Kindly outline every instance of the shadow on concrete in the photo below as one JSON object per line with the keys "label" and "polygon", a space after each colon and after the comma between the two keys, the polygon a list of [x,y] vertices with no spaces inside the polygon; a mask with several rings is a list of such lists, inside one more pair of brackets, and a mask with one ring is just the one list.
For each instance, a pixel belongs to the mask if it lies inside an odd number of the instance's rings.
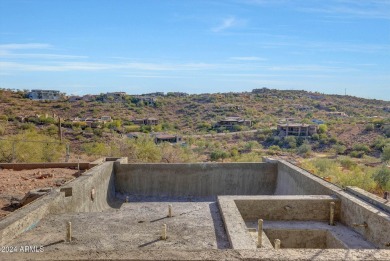
{"label": "shadow on concrete", "polygon": [[130,203],[133,202],[213,202],[217,200],[216,196],[200,197],[187,196],[179,197],[159,196],[134,195],[127,195],[119,194],[119,193],[116,195],[118,199],[123,199],[123,201],[125,200],[126,196],[127,196]]}
{"label": "shadow on concrete", "polygon": [[138,246],[140,248],[145,247],[149,245],[153,244],[161,240],[159,239],[155,239],[155,240],[148,242]]}
{"label": "shadow on concrete", "polygon": [[112,208],[116,209],[120,209],[124,201],[118,198],[116,198],[115,178],[115,174],[113,169],[112,171],[109,179],[106,197],[107,204]]}
{"label": "shadow on concrete", "polygon": [[[59,244],[65,242],[64,240],[60,240],[53,242],[43,246],[44,248],[54,245]],[[72,239],[73,241],[73,238]]]}
{"label": "shadow on concrete", "polygon": [[150,221],[150,223],[152,223],[165,219],[169,217],[167,216],[153,220]]}
{"label": "shadow on concrete", "polygon": [[231,248],[224,225],[220,212],[217,202],[213,202],[209,204],[209,206],[210,212],[212,217],[214,228],[217,244],[217,248],[220,249],[227,249]]}

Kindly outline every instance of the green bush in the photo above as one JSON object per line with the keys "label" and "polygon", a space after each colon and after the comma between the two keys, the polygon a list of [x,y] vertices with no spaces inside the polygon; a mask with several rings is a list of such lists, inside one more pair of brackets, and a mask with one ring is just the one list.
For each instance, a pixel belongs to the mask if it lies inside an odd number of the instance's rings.
{"label": "green bush", "polygon": [[355,150],[350,152],[350,156],[356,158],[361,158],[365,155],[364,151],[357,151]]}
{"label": "green bush", "polygon": [[211,151],[210,158],[213,161],[217,161],[219,159],[224,159],[229,157],[229,154],[225,151],[220,150],[216,150],[212,152]]}
{"label": "green bush", "polygon": [[352,168],[357,166],[357,164],[352,160],[348,157],[340,157],[338,160],[342,167],[349,170],[352,169]]}
{"label": "green bush", "polygon": [[356,151],[358,151],[366,153],[370,152],[370,148],[367,145],[363,144],[356,144],[353,146],[353,150]]}
{"label": "green bush", "polygon": [[385,146],[382,151],[383,151],[381,155],[381,158],[383,162],[389,162],[390,160],[390,144],[389,144]]}
{"label": "green bush", "polygon": [[373,174],[373,178],[378,184],[381,188],[382,189],[386,191],[390,190],[390,169],[385,165],[382,166],[382,167]]}
{"label": "green bush", "polygon": [[285,138],[285,142],[287,143],[289,148],[295,149],[297,146],[297,141],[295,137],[293,136],[289,136]]}
{"label": "green bush", "polygon": [[367,124],[365,127],[365,130],[368,131],[373,131],[374,129],[374,124],[370,123],[371,124]]}
{"label": "green bush", "polygon": [[28,130],[16,135],[5,136],[9,140],[0,140],[0,162],[11,162],[13,157],[15,162],[21,163],[44,162],[53,162],[58,161],[61,157],[65,155],[65,144],[60,144],[57,139],[43,134],[40,134],[35,131]]}
{"label": "green bush", "polygon": [[346,150],[346,146],[340,144],[336,144],[331,147],[335,150],[336,155],[343,154],[344,154]]}
{"label": "green bush", "polygon": [[319,134],[326,133],[328,129],[327,125],[323,124],[320,124],[318,128],[318,132],[321,133]]}
{"label": "green bush", "polygon": [[312,150],[310,144],[308,142],[304,142],[299,148],[298,146],[297,153],[305,157],[308,157],[311,153]]}
{"label": "green bush", "polygon": [[383,130],[384,133],[386,137],[390,138],[390,125],[388,125],[384,127]]}

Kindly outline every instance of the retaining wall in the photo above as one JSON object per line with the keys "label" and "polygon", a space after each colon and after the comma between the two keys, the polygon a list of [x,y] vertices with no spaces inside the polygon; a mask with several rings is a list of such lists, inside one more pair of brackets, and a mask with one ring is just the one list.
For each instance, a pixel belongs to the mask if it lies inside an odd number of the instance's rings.
{"label": "retaining wall", "polygon": [[[115,187],[113,166],[114,162],[105,162],[89,170],[76,179],[66,184],[59,189],[56,189],[44,196],[19,209],[7,216],[2,220],[0,220],[0,243],[3,245],[10,241],[15,237],[32,228],[43,218],[49,214],[55,214],[71,212],[92,212],[103,211],[112,207],[119,207],[117,201],[115,201]],[[127,160],[121,159],[120,161],[127,163]],[[91,194],[93,188],[94,195]]]}
{"label": "retaining wall", "polygon": [[123,164],[115,163],[115,186],[118,193],[129,194],[155,196],[196,196],[203,197],[221,195],[271,195],[275,193],[277,174],[277,165],[273,163],[205,163],[183,164]]}

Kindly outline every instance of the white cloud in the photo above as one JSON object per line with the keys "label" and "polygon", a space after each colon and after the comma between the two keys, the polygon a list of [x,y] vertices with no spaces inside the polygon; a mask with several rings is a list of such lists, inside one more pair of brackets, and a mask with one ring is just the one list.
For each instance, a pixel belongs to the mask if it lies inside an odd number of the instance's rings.
{"label": "white cloud", "polygon": [[244,21],[238,19],[234,17],[230,17],[225,19],[217,26],[212,28],[211,30],[214,32],[221,32],[226,30],[230,28],[236,27],[244,24]]}
{"label": "white cloud", "polygon": [[32,59],[30,58],[39,59],[82,59],[89,58],[86,56],[71,55],[53,54],[33,53],[17,53],[1,52],[0,50],[0,57],[7,58],[27,59]]}
{"label": "white cloud", "polygon": [[201,63],[194,63],[172,64],[150,63],[104,63],[82,62],[69,62],[47,63],[41,64],[10,62],[0,62],[0,66],[1,70],[6,71],[95,71],[110,70],[127,69],[149,71],[177,71],[200,70],[209,69],[217,66],[213,64]]}
{"label": "white cloud", "polygon": [[230,57],[229,59],[233,60],[246,61],[266,61],[267,59],[259,57],[253,56],[241,56],[239,57]]}
{"label": "white cloud", "polygon": [[41,43],[28,43],[24,44],[12,43],[10,44],[0,44],[0,50],[13,50],[32,49],[47,49],[53,47],[49,44]]}

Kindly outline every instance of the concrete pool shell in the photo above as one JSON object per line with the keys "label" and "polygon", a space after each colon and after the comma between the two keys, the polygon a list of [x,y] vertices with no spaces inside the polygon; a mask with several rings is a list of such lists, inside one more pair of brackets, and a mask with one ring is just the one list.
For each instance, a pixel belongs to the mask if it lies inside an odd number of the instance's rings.
{"label": "concrete pool shell", "polygon": [[[205,163],[183,164],[127,164],[126,158],[110,159],[91,169],[73,181],[16,211],[0,221],[1,245],[18,247],[29,245],[44,246],[44,253],[0,253],[0,260],[16,260],[25,259],[48,260],[57,259],[68,260],[97,259],[126,260],[216,260],[226,259],[237,260],[312,260],[343,260],[347,259],[374,260],[390,260],[390,215],[387,211],[387,202],[377,202],[372,198],[366,200],[333,185],[285,161],[268,159],[262,163]],[[262,235],[262,248],[257,247],[257,222],[260,218],[264,220]],[[65,242],[66,224],[72,222],[72,243]],[[330,202],[335,202],[334,226],[329,225]],[[163,224],[167,225],[167,240],[160,240]],[[273,243],[276,238],[281,239],[281,249],[276,250]],[[173,210],[173,217],[167,217],[169,204]]]}

